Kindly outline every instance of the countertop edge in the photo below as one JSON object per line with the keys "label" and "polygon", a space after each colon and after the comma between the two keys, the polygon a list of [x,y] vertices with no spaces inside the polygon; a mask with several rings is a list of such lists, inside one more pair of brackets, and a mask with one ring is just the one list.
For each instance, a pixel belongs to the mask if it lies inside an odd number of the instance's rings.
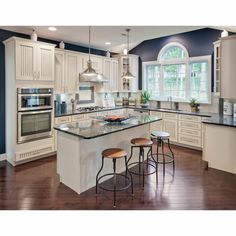
{"label": "countertop edge", "polygon": [[65,131],[67,130],[62,130],[56,127],[52,127],[58,131],[66,133],[70,135],[71,135],[84,139],[91,139],[100,137],[108,135],[114,133],[123,131],[129,129],[134,128],[140,126],[146,125],[154,122],[162,120],[162,118],[159,118],[153,121],[148,121],[147,123],[139,124],[128,127],[121,130],[112,131],[108,133],[96,135],[95,136],[87,137],[77,134],[75,134]]}

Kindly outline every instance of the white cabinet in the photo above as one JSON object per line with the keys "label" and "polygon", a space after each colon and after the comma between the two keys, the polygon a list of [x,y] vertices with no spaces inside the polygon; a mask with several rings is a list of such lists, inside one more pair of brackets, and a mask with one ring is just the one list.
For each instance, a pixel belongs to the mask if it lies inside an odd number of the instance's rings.
{"label": "white cabinet", "polygon": [[163,121],[163,131],[165,131],[169,133],[170,135],[170,140],[176,142],[178,141],[178,124],[177,120],[173,120],[165,119]]}
{"label": "white cabinet", "polygon": [[[103,61],[102,57],[98,56],[90,55],[90,59],[92,62],[92,63],[93,70],[94,68],[97,73],[103,73]],[[84,71],[87,67],[87,63],[89,59],[89,55],[87,54],[81,54],[82,71]]]}
{"label": "white cabinet", "polygon": [[186,115],[180,114],[182,115],[179,115],[178,131],[179,133],[178,138],[178,142],[184,144],[192,146],[201,147],[202,147],[202,130],[201,117],[196,116]]}
{"label": "white cabinet", "polygon": [[165,131],[169,133],[170,135],[170,140],[176,142],[178,141],[178,114],[170,113],[163,113],[163,131]]}
{"label": "white cabinet", "polygon": [[[157,121],[150,124],[150,134],[154,131],[162,131],[163,129],[163,120],[159,120],[161,121]],[[164,118],[161,116],[164,115],[160,112],[154,111],[150,111],[150,115],[156,116],[160,118]]]}
{"label": "white cabinet", "polygon": [[65,93],[65,54],[63,50],[57,50],[56,48],[55,53],[55,66],[54,71],[55,75],[54,82],[54,93],[58,94],[61,93]]}
{"label": "white cabinet", "polygon": [[65,54],[65,80],[64,91],[67,93],[74,93],[78,91],[79,89],[79,57],[77,53],[73,53],[67,52]]}
{"label": "white cabinet", "polygon": [[214,45],[214,93],[216,93],[216,95],[220,95],[220,67],[221,63],[220,60],[221,56],[220,51],[220,40],[217,41],[213,43]]}
{"label": "white cabinet", "polygon": [[[124,90],[137,91],[138,89],[139,73],[139,56],[135,55],[129,54],[129,57],[125,56],[119,56],[119,61],[120,65],[119,70],[119,74],[118,78],[120,82],[119,84],[119,88],[120,90]],[[133,79],[131,79],[127,80],[121,78],[126,74],[128,67],[128,63],[129,65],[129,71],[136,77]]]}
{"label": "white cabinet", "polygon": [[103,86],[105,91],[117,91],[118,89],[118,61],[117,59],[105,58],[103,62],[103,75],[108,79],[108,83],[104,83]]}
{"label": "white cabinet", "polygon": [[236,68],[235,64],[236,60],[236,36],[228,36],[230,37],[221,38],[221,47],[220,45],[221,51],[221,66],[220,70],[221,74],[221,84],[220,89],[221,97],[224,98],[232,99],[236,99],[236,81],[235,76],[236,72]]}
{"label": "white cabinet", "polygon": [[34,42],[30,40],[14,38],[15,37],[11,38],[15,41],[15,45],[16,51],[15,55],[16,75],[16,80],[33,80],[54,81],[54,45],[51,45],[39,42]]}

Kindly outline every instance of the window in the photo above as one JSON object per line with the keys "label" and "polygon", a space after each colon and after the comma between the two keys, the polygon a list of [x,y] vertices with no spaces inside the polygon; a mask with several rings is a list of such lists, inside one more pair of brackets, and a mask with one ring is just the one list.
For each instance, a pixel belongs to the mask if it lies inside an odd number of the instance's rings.
{"label": "window", "polygon": [[146,62],[143,63],[143,69],[144,73],[143,80],[144,89],[145,89],[151,92],[152,99],[157,100],[167,100],[171,96],[174,101],[179,101],[188,102],[192,98],[196,98],[199,103],[211,103],[211,98],[211,56],[195,57],[189,57],[186,49],[183,45],[176,43],[171,43],[163,47],[158,56],[158,61]]}

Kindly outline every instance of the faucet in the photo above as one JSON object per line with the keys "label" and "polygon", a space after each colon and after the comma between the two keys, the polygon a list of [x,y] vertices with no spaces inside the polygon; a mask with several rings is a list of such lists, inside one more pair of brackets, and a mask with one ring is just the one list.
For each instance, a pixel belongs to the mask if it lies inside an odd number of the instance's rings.
{"label": "faucet", "polygon": [[170,109],[172,109],[172,96],[169,96],[168,98],[168,102],[170,102]]}

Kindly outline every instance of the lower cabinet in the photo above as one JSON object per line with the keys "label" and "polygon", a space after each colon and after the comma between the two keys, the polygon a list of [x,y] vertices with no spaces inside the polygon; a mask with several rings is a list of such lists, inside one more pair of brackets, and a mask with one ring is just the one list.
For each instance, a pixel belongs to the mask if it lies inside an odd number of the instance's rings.
{"label": "lower cabinet", "polygon": [[[159,120],[161,121],[157,121],[150,124],[150,134],[154,131],[163,131],[163,120]],[[150,115],[156,116],[162,118],[162,114],[161,112],[151,111],[150,110]]]}
{"label": "lower cabinet", "polygon": [[178,124],[177,122],[179,121],[175,120],[171,120],[165,119],[163,121],[163,131],[168,132],[170,135],[170,141],[178,142]]}

